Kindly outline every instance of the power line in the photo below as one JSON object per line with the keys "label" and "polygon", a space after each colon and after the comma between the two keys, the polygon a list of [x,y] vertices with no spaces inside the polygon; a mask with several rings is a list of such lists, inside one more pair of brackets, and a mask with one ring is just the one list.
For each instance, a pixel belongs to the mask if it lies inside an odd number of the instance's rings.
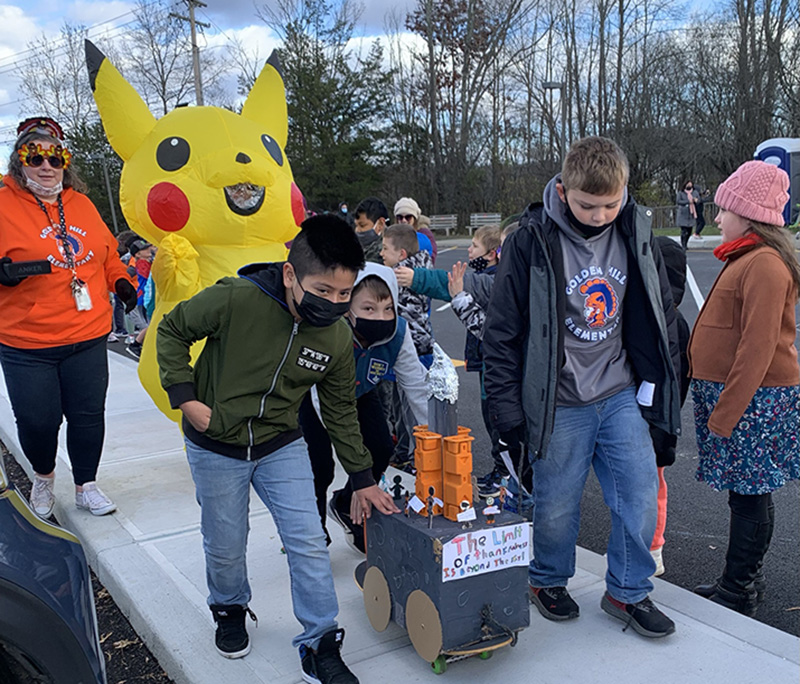
{"label": "power line", "polygon": [[[103,25],[114,22],[138,10],[134,9],[104,21],[85,27],[88,36],[88,32]],[[33,46],[4,57],[0,57],[0,68],[7,66],[2,62],[9,60],[13,60],[18,58],[27,53],[37,50],[38,48]],[[67,43],[66,39],[55,39],[53,49],[59,49]],[[143,4],[146,7],[155,4],[161,0],[151,0],[151,2]],[[59,45],[56,43],[63,41],[64,45]]]}
{"label": "power line", "polygon": [[[0,76],[14,72],[22,68],[27,64],[31,62],[35,59],[35,55],[32,55],[16,62],[4,65],[0,69]],[[62,46],[49,51],[48,56],[52,58],[62,57],[68,53],[70,48],[69,44],[65,42]],[[122,30],[115,34],[110,32],[104,35],[109,38],[117,38],[129,32]],[[121,29],[135,22],[137,20],[133,20],[112,29],[110,31]]]}

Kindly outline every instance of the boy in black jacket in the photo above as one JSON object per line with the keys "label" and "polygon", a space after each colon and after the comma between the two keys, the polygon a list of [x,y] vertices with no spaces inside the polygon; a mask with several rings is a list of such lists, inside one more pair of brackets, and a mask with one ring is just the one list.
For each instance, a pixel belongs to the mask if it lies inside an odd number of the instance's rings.
{"label": "boy in black jacket", "polygon": [[580,610],[565,588],[575,571],[575,546],[579,528],[580,500],[589,469],[593,466],[612,516],[603,610],[650,638],[672,634],[675,624],[649,600],[655,564],[649,550],[655,529],[658,479],[648,422],[674,435],[680,428],[679,394],[672,359],[678,363],[671,293],[659,254],[653,250],[649,211],[639,208],[627,197],[628,163],[623,151],[611,140],[591,136],[572,144],[561,171],[545,188],[544,203],[529,206],[520,221],[520,228],[505,242],[484,331],[485,384],[493,423],[510,449],[529,448],[533,463],[534,527],[534,555],[529,571],[531,598],[543,616],[556,621],[577,618]]}

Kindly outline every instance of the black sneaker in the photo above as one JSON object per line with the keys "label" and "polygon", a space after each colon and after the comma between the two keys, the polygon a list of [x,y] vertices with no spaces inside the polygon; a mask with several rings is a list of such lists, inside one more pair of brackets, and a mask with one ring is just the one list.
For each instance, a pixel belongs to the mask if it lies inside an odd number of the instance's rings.
{"label": "black sneaker", "polygon": [[572,598],[565,587],[554,587],[536,588],[529,585],[529,594],[531,602],[536,606],[542,616],[553,621],[562,621],[579,618],[579,606]]}
{"label": "black sneaker", "polygon": [[493,470],[481,477],[477,479],[479,496],[485,498],[491,496],[498,496],[500,492],[500,488],[503,479],[509,479],[509,474],[505,470],[496,465]]}
{"label": "black sneaker", "polygon": [[608,614],[625,622],[626,626],[623,631],[631,625],[636,632],[646,637],[655,638],[667,636],[675,631],[675,623],[658,609],[648,596],[634,604],[626,604],[616,600],[606,591],[601,602],[601,608]]}
{"label": "black sneaker", "polygon": [[363,525],[354,523],[350,517],[349,510],[344,510],[343,504],[340,504],[341,496],[341,490],[338,490],[333,493],[328,505],[329,516],[343,528],[345,539],[349,546],[362,554],[366,554],[364,539],[364,530]]}
{"label": "black sneaker", "polygon": [[495,497],[500,495],[500,481],[489,481],[484,483],[478,483],[478,493],[481,498]]}
{"label": "black sneaker", "polygon": [[142,350],[142,344],[135,341],[126,347],[126,352],[133,357],[138,361],[140,358]]}
{"label": "black sneaker", "polygon": [[254,613],[246,606],[234,605],[210,605],[216,625],[215,643],[217,652],[224,657],[232,659],[244,657],[250,652],[250,642],[245,626],[245,618],[248,613],[257,625],[257,619]]}
{"label": "black sneaker", "polygon": [[300,646],[300,652],[303,680],[313,684],[359,684],[357,677],[351,672],[343,661],[340,654],[344,636],[344,629],[339,628],[326,633],[322,638],[316,651],[303,645]]}

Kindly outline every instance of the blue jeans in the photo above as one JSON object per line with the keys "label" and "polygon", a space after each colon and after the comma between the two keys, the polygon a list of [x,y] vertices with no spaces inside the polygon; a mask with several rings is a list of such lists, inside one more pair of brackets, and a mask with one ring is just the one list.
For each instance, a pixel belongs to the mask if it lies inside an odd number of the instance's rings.
{"label": "blue jeans", "polygon": [[632,386],[606,399],[585,406],[573,407],[557,407],[552,437],[545,457],[533,463],[534,485],[534,556],[529,569],[530,584],[535,587],[565,586],[575,572],[576,544],[579,530],[581,497],[590,467],[594,469],[602,489],[604,500],[611,513],[612,526],[607,548],[606,586],[611,596],[624,603],[636,603],[654,589],[650,579],[656,569],[649,550],[656,526],[658,479],[656,462],[648,427],[640,412]]}
{"label": "blue jeans", "polygon": [[326,542],[316,505],[311,466],[304,441],[299,439],[256,461],[238,460],[201,448],[186,438],[186,451],[201,510],[201,524],[210,605],[247,605],[251,598],[246,565],[246,548],[249,529],[249,489],[251,484],[272,515],[287,555],[294,612],[304,631],[293,639],[293,646],[305,645],[314,649],[323,635],[337,627],[336,618],[338,607]]}

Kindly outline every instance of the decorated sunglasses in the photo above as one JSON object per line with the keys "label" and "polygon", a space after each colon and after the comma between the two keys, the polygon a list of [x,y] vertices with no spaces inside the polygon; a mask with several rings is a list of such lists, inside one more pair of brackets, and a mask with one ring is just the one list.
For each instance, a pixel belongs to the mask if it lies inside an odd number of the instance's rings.
{"label": "decorated sunglasses", "polygon": [[71,161],[72,156],[68,149],[60,145],[51,145],[44,149],[41,144],[31,142],[22,146],[18,151],[19,158],[23,166],[37,168],[41,166],[47,160],[52,169],[56,169],[67,168]]}

